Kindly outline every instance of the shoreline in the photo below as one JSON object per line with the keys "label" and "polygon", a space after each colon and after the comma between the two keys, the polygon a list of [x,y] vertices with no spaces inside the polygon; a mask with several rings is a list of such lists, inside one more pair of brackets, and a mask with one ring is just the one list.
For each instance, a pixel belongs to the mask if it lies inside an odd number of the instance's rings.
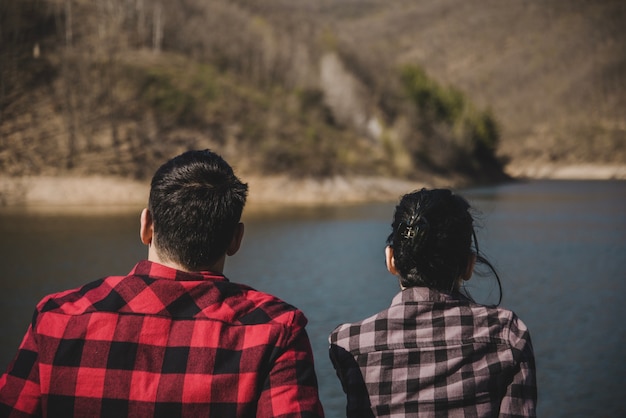
{"label": "shoreline", "polygon": [[[146,206],[149,192],[149,181],[140,181],[115,177],[98,176],[80,177],[63,176],[11,177],[0,175],[0,208],[19,210],[65,211],[72,208],[101,212],[132,210]],[[429,178],[422,182],[380,177],[337,177],[319,180],[307,178],[293,179],[286,176],[241,176],[249,185],[248,209],[288,206],[318,206],[375,202],[395,202],[402,194],[424,187],[455,187],[452,180]],[[548,165],[507,167],[507,172],[514,180],[626,180],[626,165],[600,165],[583,164],[567,166]]]}
{"label": "shoreline", "polygon": [[525,179],[534,180],[626,180],[626,164],[592,164],[586,163],[565,165],[561,164],[520,164],[518,165],[513,163],[506,167],[505,172],[513,178],[521,180]]}
{"label": "shoreline", "polygon": [[[148,204],[150,180],[141,181],[117,177],[97,176],[76,177],[66,176],[50,176],[12,177],[0,176],[0,210],[11,211],[64,212],[70,211],[102,213],[139,210]],[[431,183],[375,177],[337,177],[319,180],[313,179],[292,179],[286,176],[240,176],[250,186],[246,209],[264,211],[278,207],[306,206],[306,207],[393,201],[397,200],[402,194],[415,189],[432,186]]]}

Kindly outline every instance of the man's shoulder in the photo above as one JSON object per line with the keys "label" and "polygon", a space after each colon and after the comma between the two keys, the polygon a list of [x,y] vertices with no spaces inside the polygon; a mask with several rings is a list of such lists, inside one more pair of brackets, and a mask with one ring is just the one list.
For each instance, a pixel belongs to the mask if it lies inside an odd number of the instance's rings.
{"label": "man's shoulder", "polygon": [[79,287],[51,294],[43,298],[36,307],[39,313],[57,313],[65,315],[81,315],[99,311],[170,316],[177,318],[197,319],[204,318],[248,325],[272,324],[287,327],[304,327],[307,323],[306,317],[298,308],[271,294],[257,290],[249,286],[228,281],[197,281],[191,284],[169,280],[156,280],[131,274],[127,276],[109,276],[90,282]]}
{"label": "man's shoulder", "polygon": [[230,282],[229,285],[235,286],[242,292],[237,295],[233,295],[225,299],[225,301],[237,315],[236,321],[242,325],[277,324],[285,326],[292,326],[294,325],[303,327],[307,324],[307,319],[301,310],[289,303],[272,294],[257,290],[249,286]]}
{"label": "man's shoulder", "polygon": [[[87,283],[78,287],[49,294],[41,299],[37,306],[38,311],[42,312],[57,311],[70,311],[66,313],[80,313],[72,311],[83,311],[88,309],[93,303],[98,294],[104,297],[110,293],[117,283],[124,279],[124,276],[109,276],[107,277],[98,279]],[[90,293],[90,300],[86,299],[85,295]]]}

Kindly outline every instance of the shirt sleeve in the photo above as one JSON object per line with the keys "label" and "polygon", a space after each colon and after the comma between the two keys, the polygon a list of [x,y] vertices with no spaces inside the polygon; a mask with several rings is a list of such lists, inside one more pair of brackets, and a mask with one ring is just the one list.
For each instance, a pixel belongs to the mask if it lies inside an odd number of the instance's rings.
{"label": "shirt sleeve", "polygon": [[14,359],[10,364],[5,374],[0,377],[0,416],[9,418],[28,417],[37,417],[41,416],[41,397],[39,381],[38,352],[33,329],[34,325],[34,320],[26,334],[22,342]]}
{"label": "shirt sleeve", "polygon": [[301,312],[295,311],[295,316],[290,335],[286,338],[286,344],[281,349],[271,367],[258,402],[257,417],[278,417],[285,418],[289,417],[324,418],[324,413],[319,397],[317,380],[314,368],[313,355],[308,335],[304,327],[306,320]]}
{"label": "shirt sleeve", "polygon": [[536,417],[537,392],[535,362],[533,349],[529,332],[524,323],[515,316],[511,322],[510,337],[514,358],[517,364],[511,381],[501,402],[500,417]]}
{"label": "shirt sleeve", "polygon": [[347,397],[346,416],[349,418],[365,418],[374,417],[372,410],[368,392],[364,380],[363,376],[357,362],[351,354],[343,348],[333,343],[335,333],[331,337],[331,344],[329,350],[330,359],[335,369],[344,391]]}

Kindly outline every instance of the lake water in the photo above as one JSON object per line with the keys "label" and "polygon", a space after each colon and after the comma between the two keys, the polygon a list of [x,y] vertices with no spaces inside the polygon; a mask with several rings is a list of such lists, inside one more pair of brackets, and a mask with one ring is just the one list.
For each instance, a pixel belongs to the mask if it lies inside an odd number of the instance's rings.
{"label": "lake water", "polygon": [[[626,405],[623,386],[626,382],[626,326],[626,181],[541,181],[467,190],[463,194],[481,211],[479,237],[482,249],[501,273],[504,291],[503,306],[515,311],[531,329],[538,369],[539,415],[545,417],[605,417],[624,416]],[[227,261],[226,275],[231,279],[274,294],[301,308],[309,319],[308,329],[314,350],[322,399],[328,418],[344,416],[344,396],[327,355],[327,335],[338,323],[361,319],[387,307],[398,289],[395,279],[385,271],[383,252],[394,204],[370,204],[335,208],[306,209],[245,215],[246,233],[241,251]],[[4,370],[17,348],[29,322],[35,304],[44,294],[77,286],[105,275],[127,273],[147,252],[138,239],[138,210],[108,215],[49,214],[8,210],[0,211],[0,318],[0,368]],[[470,281],[475,298],[491,303],[497,295],[491,279],[476,277]]]}

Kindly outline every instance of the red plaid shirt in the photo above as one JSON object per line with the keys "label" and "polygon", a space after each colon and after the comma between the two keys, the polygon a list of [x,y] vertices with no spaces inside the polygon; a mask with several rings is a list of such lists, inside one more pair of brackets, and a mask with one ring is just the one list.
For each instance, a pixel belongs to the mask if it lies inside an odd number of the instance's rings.
{"label": "red plaid shirt", "polygon": [[142,260],[127,277],[109,277],[75,289],[46,297],[38,305],[32,322],[15,359],[0,380],[0,417],[45,416],[54,417],[133,416],[278,417],[322,417],[310,343],[305,329],[306,319],[301,311],[272,296],[242,285],[229,282],[224,276],[206,272],[187,273]]}

